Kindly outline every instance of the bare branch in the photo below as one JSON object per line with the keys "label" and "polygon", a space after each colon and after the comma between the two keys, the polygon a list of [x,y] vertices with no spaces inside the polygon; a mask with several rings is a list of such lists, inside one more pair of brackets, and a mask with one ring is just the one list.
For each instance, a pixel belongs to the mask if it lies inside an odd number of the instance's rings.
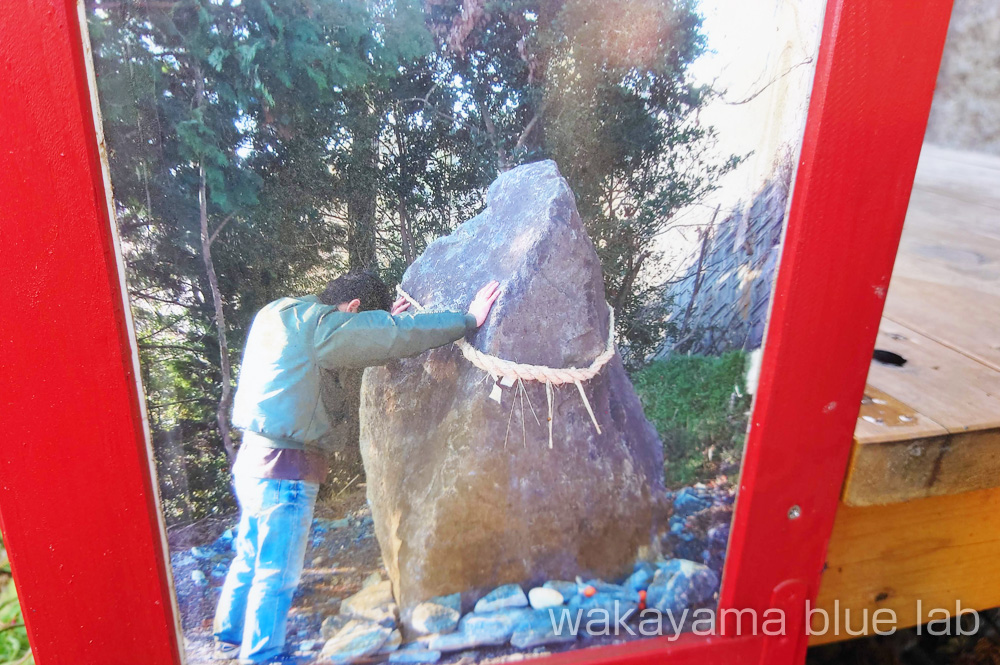
{"label": "bare branch", "polygon": [[184,317],[182,316],[178,316],[165,325],[159,328],[154,331],[144,335],[137,340],[140,344],[144,341],[151,338],[168,329],[172,327]]}
{"label": "bare branch", "polygon": [[799,67],[813,63],[813,58],[810,57],[794,65],[774,78],[762,87],[744,99],[732,102],[723,100],[723,103],[730,105],[739,105],[748,103],[760,95],[769,87],[786,76]]}
{"label": "bare branch", "polygon": [[214,243],[216,239],[219,234],[234,217],[238,213],[235,211],[227,216],[212,233],[208,239],[208,245],[210,246]]}
{"label": "bare branch", "polygon": [[140,349],[155,350],[175,350],[198,354],[203,352],[195,349],[181,345],[163,344],[155,344],[139,343],[138,346]]}
{"label": "bare branch", "polygon": [[130,296],[171,305],[182,307],[189,309],[195,309],[199,306],[195,304],[184,303],[174,300],[159,297],[146,293],[138,291],[130,291]]}
{"label": "bare branch", "polygon": [[539,107],[520,135],[513,150],[513,153],[522,148],[527,138],[544,112],[546,104],[543,102]]}

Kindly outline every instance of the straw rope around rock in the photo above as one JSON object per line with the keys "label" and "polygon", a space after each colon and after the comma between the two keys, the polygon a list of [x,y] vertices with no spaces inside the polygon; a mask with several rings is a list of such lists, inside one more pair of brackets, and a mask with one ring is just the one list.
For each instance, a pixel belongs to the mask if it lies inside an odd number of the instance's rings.
{"label": "straw rope around rock", "polygon": [[[555,368],[546,366],[515,362],[482,352],[462,338],[455,342],[468,362],[491,375],[497,381],[507,378],[511,381],[537,381],[545,384],[548,411],[549,448],[553,446],[552,431],[553,395],[551,386],[571,383],[575,384],[598,434],[602,432],[583,387],[582,383],[596,376],[615,354],[614,325],[614,309],[608,304],[609,314],[608,334],[604,350],[586,367]],[[399,295],[409,303],[419,312],[427,311],[425,307],[409,294],[398,284],[396,288]]]}

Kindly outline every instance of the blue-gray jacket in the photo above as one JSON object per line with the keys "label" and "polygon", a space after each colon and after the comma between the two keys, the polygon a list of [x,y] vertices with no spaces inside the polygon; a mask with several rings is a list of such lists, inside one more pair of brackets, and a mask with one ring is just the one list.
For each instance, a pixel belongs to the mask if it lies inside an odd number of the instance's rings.
{"label": "blue-gray jacket", "polygon": [[477,327],[474,317],[466,313],[444,312],[394,316],[382,310],[357,313],[342,313],[334,306],[324,305],[316,296],[283,298],[266,305],[255,316],[248,335],[234,401],[233,426],[260,434],[271,440],[274,448],[323,450],[324,440],[331,431],[331,424],[322,403],[320,391],[320,369],[357,368],[384,364],[392,360],[417,354],[456,340]]}

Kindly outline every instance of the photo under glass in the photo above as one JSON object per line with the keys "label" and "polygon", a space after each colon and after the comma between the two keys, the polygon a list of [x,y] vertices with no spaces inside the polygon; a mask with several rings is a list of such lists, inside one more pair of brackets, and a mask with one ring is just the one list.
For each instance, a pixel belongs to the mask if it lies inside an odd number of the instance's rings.
{"label": "photo under glass", "polygon": [[186,662],[413,663],[497,662],[686,632],[712,635],[748,423],[825,6],[820,0],[621,0],[469,0],[87,0],[85,6],[119,234]]}

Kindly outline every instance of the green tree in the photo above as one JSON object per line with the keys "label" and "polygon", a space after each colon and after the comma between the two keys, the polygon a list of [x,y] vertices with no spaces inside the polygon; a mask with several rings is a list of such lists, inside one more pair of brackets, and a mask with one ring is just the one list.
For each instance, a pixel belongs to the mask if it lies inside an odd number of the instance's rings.
{"label": "green tree", "polygon": [[[454,121],[472,127],[469,149],[492,155],[496,171],[544,157],[554,158],[576,194],[581,215],[600,256],[609,299],[616,310],[619,338],[625,340],[625,360],[635,367],[660,344],[669,326],[661,276],[656,273],[656,239],[673,224],[676,213],[711,191],[718,177],[738,163],[736,158],[713,164],[703,157],[715,134],[698,122],[697,113],[713,95],[710,89],[693,84],[688,68],[706,49],[700,18],[693,0],[626,0],[610,3],[594,0],[481,0],[461,4],[432,2],[428,21],[463,93]],[[448,97],[436,106],[439,114],[456,107]]]}
{"label": "green tree", "polygon": [[[345,235],[331,214],[338,180],[331,152],[350,113],[346,105],[351,94],[402,55],[378,43],[366,2],[226,1],[183,0],[139,2],[94,1],[89,14],[119,222],[127,259],[151,413],[157,430],[168,433],[187,423],[214,420],[216,433],[230,457],[234,453],[228,425],[232,386],[232,341],[239,345],[253,312],[270,299],[309,284],[314,286],[339,266]],[[376,50],[387,59],[371,57]]]}
{"label": "green tree", "polygon": [[228,497],[224,449],[232,455],[228,414],[240,349],[254,312],[278,296],[317,290],[333,274],[347,268],[373,268],[394,281],[431,241],[482,209],[484,190],[500,171],[540,158],[555,158],[576,193],[580,212],[597,248],[627,361],[638,366],[668,328],[654,243],[680,209],[702,197],[733,162],[709,163],[701,157],[714,136],[696,117],[713,92],[692,84],[687,69],[705,48],[693,0],[465,0],[96,0],[89,0],[88,11],[117,207],[160,472],[174,517],[194,517]]}

